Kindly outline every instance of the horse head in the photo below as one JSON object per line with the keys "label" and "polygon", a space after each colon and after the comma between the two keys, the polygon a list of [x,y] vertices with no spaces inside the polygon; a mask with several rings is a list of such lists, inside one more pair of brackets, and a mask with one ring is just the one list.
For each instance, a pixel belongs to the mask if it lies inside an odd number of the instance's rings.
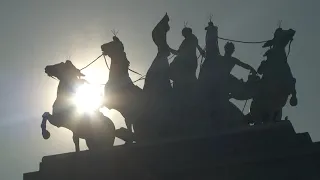
{"label": "horse head", "polygon": [[279,28],[275,31],[273,39],[266,42],[263,46],[264,47],[282,48],[285,48],[288,44],[288,43],[292,41],[296,31],[292,29],[284,30],[281,28]]}
{"label": "horse head", "polygon": [[101,49],[103,53],[103,54],[109,56],[112,60],[115,57],[117,57],[121,55],[125,54],[124,49],[123,43],[122,43],[118,37],[114,36],[113,39],[113,41],[106,43],[102,45],[101,44]]}
{"label": "horse head", "polygon": [[57,64],[53,65],[49,65],[45,67],[45,72],[48,76],[53,77],[57,77],[59,79],[60,79],[59,77],[61,77],[60,70],[61,72],[61,67],[63,63],[64,62]]}
{"label": "horse head", "polygon": [[81,73],[80,70],[75,67],[70,60],[67,60],[65,63],[63,62],[57,64],[51,65],[46,66],[45,68],[45,72],[48,76],[53,77],[55,77],[59,79],[60,80],[64,79],[68,79],[72,78],[72,79],[81,77],[85,75]]}

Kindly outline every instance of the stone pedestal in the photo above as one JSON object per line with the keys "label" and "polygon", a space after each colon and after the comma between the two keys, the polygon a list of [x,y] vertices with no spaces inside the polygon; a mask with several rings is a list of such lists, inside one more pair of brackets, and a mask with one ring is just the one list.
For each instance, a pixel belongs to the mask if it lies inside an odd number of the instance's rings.
{"label": "stone pedestal", "polygon": [[275,124],[253,126],[240,129],[213,136],[199,137],[191,139],[186,139],[172,140],[155,144],[137,144],[130,146],[119,146],[108,149],[102,152],[95,152],[85,151],[78,153],[69,153],[43,157],[39,171],[24,174],[24,180],[92,180],[105,179],[112,180],[137,179],[141,180],[148,179],[166,180],[191,179],[240,180],[284,180],[288,179],[303,180],[320,180],[320,147],[319,143],[313,143],[308,133],[295,133],[292,124],[288,121],[282,121]]}

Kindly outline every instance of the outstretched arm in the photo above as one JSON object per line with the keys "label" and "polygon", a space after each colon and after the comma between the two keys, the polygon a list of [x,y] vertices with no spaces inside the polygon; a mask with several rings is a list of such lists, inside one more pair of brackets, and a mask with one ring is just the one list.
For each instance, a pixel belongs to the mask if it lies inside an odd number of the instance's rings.
{"label": "outstretched arm", "polygon": [[238,59],[234,58],[236,65],[237,65],[245,69],[249,70],[254,73],[256,73],[256,70],[254,68],[247,64],[242,62]]}

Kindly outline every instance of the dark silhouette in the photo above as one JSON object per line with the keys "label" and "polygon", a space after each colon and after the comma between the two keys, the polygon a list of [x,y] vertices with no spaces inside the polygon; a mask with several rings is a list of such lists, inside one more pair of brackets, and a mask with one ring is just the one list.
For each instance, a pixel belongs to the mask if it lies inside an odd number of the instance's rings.
{"label": "dark silhouette", "polygon": [[218,27],[214,25],[212,21],[210,20],[207,27],[205,28],[206,32],[206,38],[205,36],[206,44],[206,57],[209,58],[213,58],[219,55],[220,55],[220,53],[218,43]]}
{"label": "dark silhouette", "polygon": [[232,56],[235,50],[235,47],[233,43],[229,42],[227,42],[224,47],[225,51],[225,52],[224,56],[219,56],[219,57],[215,63],[216,67],[214,70],[216,74],[214,81],[216,82],[219,89],[218,91],[219,95],[218,97],[222,98],[229,99],[229,93],[234,89],[236,89],[238,84],[239,80],[231,74],[232,69],[237,65],[241,67],[250,71],[252,72],[250,73],[256,74],[256,72],[254,68],[247,64],[242,62],[238,59]]}
{"label": "dark silhouette", "polygon": [[170,19],[169,18],[168,14],[166,13],[165,15],[152,31],[152,38],[158,49],[158,53],[162,53],[167,54],[168,57],[170,54],[170,48],[167,43],[167,33],[170,29],[170,27],[168,23]]}
{"label": "dark silhouette", "polygon": [[212,113],[215,108],[214,105],[215,100],[213,96],[214,91],[217,87],[212,81],[215,76],[216,72],[215,70],[216,66],[215,64],[220,54],[218,43],[218,27],[214,25],[212,21],[210,20],[207,27],[205,28],[206,32],[205,43],[206,41],[205,50],[205,60],[201,59],[200,64],[200,70],[197,83],[195,96],[196,100],[195,102],[196,106],[196,111],[197,117],[195,118],[201,117],[202,120],[197,122],[198,127],[200,132],[212,133],[214,130],[211,128],[213,127],[212,122],[213,120]]}
{"label": "dark silhouette", "polygon": [[199,77],[198,79],[200,83],[199,84],[200,88],[203,88],[200,86],[206,86],[204,87],[208,89],[208,83],[212,77],[213,69],[214,67],[215,69],[214,60],[215,62],[220,55],[220,52],[218,42],[218,27],[214,25],[212,21],[210,20],[207,27],[205,28],[206,32],[205,43],[206,41],[205,54],[205,60],[201,63]]}
{"label": "dark silhouette", "polygon": [[173,84],[174,88],[177,88],[188,89],[188,87],[194,85],[194,84],[196,80],[197,58],[196,52],[197,48],[202,55],[206,54],[198,44],[198,40],[196,36],[192,33],[192,29],[187,27],[183,28],[182,33],[182,34],[184,38],[185,38],[181,44],[178,50],[170,49],[171,53],[175,54],[177,56],[170,65],[170,70],[171,78],[174,82]]}
{"label": "dark silhouette", "polygon": [[109,79],[105,87],[106,102],[105,103],[106,107],[110,109],[116,109],[122,114],[129,130],[132,134],[131,128],[133,125],[134,133],[131,138],[125,137],[131,141],[126,143],[131,143],[133,139],[138,142],[145,141],[155,141],[160,138],[167,136],[173,132],[173,126],[168,124],[172,123],[173,115],[171,112],[170,103],[172,90],[169,77],[169,71],[168,56],[170,55],[168,52],[168,46],[166,42],[166,34],[170,28],[168,24],[169,18],[167,13],[154,29],[152,35],[154,41],[158,48],[158,53],[147,73],[144,88],[143,90],[133,84],[128,74],[129,64],[124,51],[122,47],[119,46],[120,42],[118,38],[111,42],[105,44],[101,46],[102,51],[111,58],[111,64],[109,76]]}
{"label": "dark silhouette", "polygon": [[296,133],[290,121],[283,121],[278,123],[261,126],[248,127],[216,137],[211,136],[188,139],[183,141],[179,140],[161,144],[139,145],[133,148],[128,148],[125,146],[111,148],[100,153],[93,153],[89,151],[84,151],[77,154],[70,153],[48,156],[44,156],[41,160],[39,168],[34,172],[24,174],[24,180],[62,180],[79,179],[83,180],[102,179],[112,179],[123,180],[128,179],[151,180],[188,180],[193,179],[236,180],[288,180],[292,179],[297,180],[316,180],[320,178],[319,166],[320,158],[319,142],[312,142],[309,133]]}
{"label": "dark silhouette", "polygon": [[[167,43],[167,34],[170,28],[169,24],[169,16],[166,14],[162,19],[155,27],[152,32],[152,38],[158,49],[157,55],[156,56],[147,72],[145,81],[143,89],[146,109],[145,108],[144,118],[140,121],[138,126],[137,133],[141,133],[149,131],[148,133],[151,139],[167,137],[173,135],[177,130],[174,122],[176,122],[172,108],[174,107],[172,101],[172,89],[170,81],[170,73],[168,58],[170,54],[170,48]],[[145,127],[142,129],[140,128]]]}
{"label": "dark silhouette", "polygon": [[250,109],[250,114],[253,120],[257,123],[262,122],[266,122],[275,121],[277,116],[281,113],[282,109],[286,103],[289,95],[293,95],[292,96],[289,103],[293,106],[297,106],[297,102],[295,86],[296,81],[292,74],[290,67],[287,61],[287,56],[285,48],[293,39],[294,34],[295,36],[295,31],[291,29],[287,30],[283,30],[282,28],[278,28],[275,32],[273,39],[265,43],[262,47],[271,47],[264,55],[268,58],[264,61],[263,61],[258,69],[258,73],[262,75],[261,82],[261,86],[259,90],[258,94],[253,100]]}
{"label": "dark silhouette", "polygon": [[242,62],[236,58],[232,57],[235,48],[233,43],[227,43],[225,46],[225,55],[221,57],[218,47],[218,36],[217,27],[210,21],[205,29],[206,31],[206,57],[201,67],[199,75],[197,93],[198,91],[198,107],[199,105],[198,112],[201,116],[206,118],[209,122],[205,122],[205,124],[209,124],[214,129],[210,129],[215,132],[220,131],[224,131],[231,128],[236,128],[247,125],[244,119],[243,113],[232,103],[228,100],[231,98],[230,93],[234,94],[233,90],[237,92],[238,86],[243,86],[243,82],[239,80],[231,74],[231,70],[237,65],[255,72],[255,70],[250,66]]}
{"label": "dark silhouette", "polygon": [[212,21],[210,20],[207,27],[205,28],[206,32],[206,36],[205,40],[206,44],[205,51],[205,59],[200,65],[200,71],[198,79],[199,81],[198,85],[201,90],[207,89],[210,92],[213,87],[209,88],[210,84],[209,84],[213,75],[212,73],[214,72],[213,70],[215,67],[214,63],[217,59],[220,54],[218,43],[218,27],[214,25]]}
{"label": "dark silhouette", "polygon": [[243,118],[243,114],[234,104],[229,101],[231,98],[230,93],[232,94],[233,91],[238,89],[243,83],[231,74],[231,72],[235,65],[242,67],[249,70],[254,73],[256,73],[254,69],[249,65],[242,62],[238,59],[232,56],[235,50],[234,44],[229,42],[224,46],[225,52],[224,56],[218,56],[216,60],[213,63],[212,73],[211,78],[212,87],[214,87],[211,92],[211,101],[212,99],[211,107],[213,107],[211,114],[213,122],[214,129],[223,130],[230,128],[242,126],[247,125]]}
{"label": "dark silhouette", "polygon": [[170,54],[170,48],[167,43],[166,35],[170,28],[169,23],[168,25],[169,20],[169,16],[166,14],[153,30],[152,33],[152,37],[154,42],[157,46],[158,50],[157,55],[150,67],[146,75],[146,77],[144,85],[144,92],[149,93],[147,94],[151,93],[150,96],[158,96],[162,94],[163,92],[166,96],[172,89],[170,81],[169,66],[168,57]]}
{"label": "dark silhouette", "polygon": [[96,150],[108,147],[113,146],[114,141],[115,137],[115,127],[113,123],[109,118],[104,116],[100,111],[96,111],[91,115],[77,115],[75,105],[69,100],[74,94],[77,87],[85,83],[85,80],[79,78],[84,75],[72,64],[72,62],[68,60],[66,62],[48,66],[46,66],[45,71],[50,77],[56,77],[59,81],[58,89],[57,93],[57,97],[53,105],[52,114],[45,112],[42,117],[43,119],[41,125],[43,138],[47,139],[50,137],[50,133],[46,129],[46,124],[47,120],[54,126],[67,128],[73,132],[73,139],[75,146],[76,151],[80,151],[79,144],[79,138],[82,138],[86,140],[87,145],[90,150]]}
{"label": "dark silhouette", "polygon": [[203,49],[199,46],[197,37],[193,34],[191,28],[186,27],[182,29],[182,34],[184,38],[185,38],[181,44],[178,50],[171,49],[171,52],[176,55],[177,55],[174,59],[170,65],[170,79],[173,80],[173,88],[175,103],[175,110],[178,116],[177,119],[180,120],[180,130],[184,131],[187,135],[194,124],[194,115],[191,114],[194,112],[195,90],[197,80],[196,76],[197,62],[198,59],[196,54],[197,48],[204,57],[205,53]]}
{"label": "dark silhouette", "polygon": [[[101,153],[82,152],[75,155],[71,154],[43,158],[39,172],[26,174],[24,178],[47,179],[95,179],[133,179],[204,179],[288,179],[306,177],[310,179],[318,176],[318,164],[313,157],[320,157],[318,145],[313,143],[307,133],[296,134],[287,117],[282,121],[282,109],[290,96],[290,104],[295,107],[298,103],[295,86],[296,80],[293,76],[287,60],[295,30],[278,28],[275,32],[273,39],[265,42],[264,47],[270,47],[265,54],[266,60],[262,61],[257,71],[249,65],[234,57],[235,45],[228,41],[224,47],[225,53],[221,56],[218,44],[218,39],[228,40],[229,39],[218,37],[218,27],[210,20],[206,28],[205,51],[199,46],[197,37],[193,34],[191,28],[185,27],[182,31],[184,39],[178,50],[172,49],[167,42],[167,34],[170,30],[168,14],[165,14],[152,31],[152,39],[157,47],[157,53],[146,75],[143,89],[136,86],[129,76],[129,64],[122,41],[115,35],[112,41],[101,46],[102,54],[85,68],[102,56],[110,56],[111,62],[108,81],[105,86],[105,95],[104,106],[118,111],[123,115],[127,127],[116,130],[111,120],[98,111],[89,116],[85,115],[75,115],[75,105],[68,100],[75,92],[77,87],[87,82],[80,77],[85,76],[69,61],[45,67],[46,74],[59,80],[57,98],[53,106],[52,116],[49,112],[44,113],[41,126],[43,138],[48,139],[51,135],[46,129],[47,120],[56,127],[64,127],[72,131],[76,150],[79,151],[79,138],[84,138],[90,150],[99,150],[113,145],[115,137],[123,139],[126,145],[139,144],[130,148],[122,147],[113,148]],[[230,101],[231,97],[238,100],[252,100],[250,112],[246,115]],[[250,71],[247,81],[239,80],[231,74],[232,69],[237,65]],[[198,64],[197,49],[205,60],[201,62],[199,78],[195,77]],[[168,57],[172,54],[177,55],[169,66]],[[262,43],[245,41],[229,40],[234,42],[253,43]],[[251,123],[265,125],[250,127]],[[127,173],[116,173],[120,168]],[[287,55],[285,49],[289,44],[289,51]],[[105,162],[117,162],[107,166]],[[69,166],[76,162],[77,166]]]}
{"label": "dark silhouette", "polygon": [[[218,43],[218,27],[210,20],[206,29],[206,52],[199,46],[197,37],[192,33],[192,29],[187,27],[183,28],[182,33],[184,39],[178,50],[171,49],[167,42],[167,34],[170,30],[168,14],[165,14],[152,31],[152,38],[158,50],[157,54],[145,77],[145,83],[143,89],[133,84],[128,72],[130,63],[126,55],[123,44],[115,33],[112,41],[101,46],[104,56],[109,56],[111,60],[109,79],[105,86],[105,97],[103,105],[110,109],[115,109],[123,115],[127,128],[122,128],[116,131],[110,119],[97,112],[91,117],[84,116],[78,117],[70,117],[74,111],[73,105],[68,102],[66,97],[71,97],[77,86],[85,82],[79,77],[84,76],[70,61],[46,67],[46,73],[59,79],[58,96],[53,108],[53,114],[43,113],[42,134],[46,140],[50,135],[45,126],[47,120],[58,127],[65,127],[73,131],[76,150],[79,150],[78,137],[85,138],[90,149],[95,149],[94,142],[103,143],[99,140],[110,138],[110,143],[104,143],[109,147],[115,136],[124,140],[127,145],[135,142],[156,142],[164,138],[182,137],[203,134],[219,133],[231,129],[248,126],[248,122],[258,124],[264,122],[276,122],[281,120],[282,114],[282,108],[285,104],[289,95],[292,95],[289,103],[293,106],[297,105],[295,82],[288,64],[285,48],[291,41],[296,31],[277,28],[273,39],[265,43],[263,47],[271,47],[266,53],[267,60],[263,61],[258,70],[259,76],[253,67],[232,56],[235,50],[234,43],[228,42],[224,45],[225,55],[220,55]],[[250,109],[250,113],[245,116],[242,111],[230,102],[231,98],[242,100],[253,99]],[[232,69],[237,65],[250,71],[247,83],[238,79],[231,74]],[[84,134],[84,129],[90,126],[87,119],[99,119],[100,126],[95,129],[89,127],[88,134]],[[195,76],[198,64],[197,49],[205,59],[201,66],[199,79]],[[103,134],[103,138],[97,139],[91,132],[96,131]],[[168,58],[171,52],[176,56],[169,66]],[[102,127],[108,127],[105,133],[99,132]],[[74,119],[81,119],[76,123],[70,123]],[[201,121],[194,121],[200,117]],[[173,80],[173,86],[169,81]]]}
{"label": "dark silhouette", "polygon": [[[133,143],[133,141],[138,142],[145,138],[151,138],[151,133],[157,129],[150,127],[146,119],[146,115],[148,111],[151,111],[149,107],[146,109],[146,97],[143,91],[139,87],[134,85],[128,73],[129,67],[129,62],[123,49],[119,44],[122,44],[118,38],[114,36],[114,40],[101,46],[104,55],[108,55],[111,59],[111,63],[109,75],[109,79],[105,86],[105,101],[104,105],[110,109],[114,109],[120,112],[125,119],[127,129],[122,128],[121,133],[121,139],[125,140],[127,145]],[[133,129],[135,133],[133,135]]]}
{"label": "dark silhouette", "polygon": [[235,99],[253,99],[250,109],[250,112],[247,116],[248,121],[257,124],[271,122],[276,122],[280,120],[282,115],[282,109],[286,103],[289,96],[292,95],[289,103],[293,106],[297,106],[297,101],[295,85],[296,81],[291,72],[287,59],[285,48],[292,41],[295,34],[295,31],[291,29],[287,30],[283,30],[282,28],[278,28],[275,32],[273,39],[266,42],[262,47],[271,47],[264,55],[268,58],[266,60],[262,61],[257,72],[263,76],[261,78],[256,75],[252,74],[249,76],[248,80],[242,88],[238,88],[243,92],[234,94]]}
{"label": "dark silhouette", "polygon": [[130,64],[124,51],[124,47],[122,43],[118,37],[114,36],[112,41],[101,46],[103,53],[111,58],[111,62],[108,81],[105,86],[105,96],[106,96],[104,104],[107,108],[112,109],[118,110],[122,114],[125,119],[126,126],[132,137],[125,137],[129,140],[125,143],[132,143],[133,141],[132,127],[135,121],[139,118],[141,110],[139,110],[141,103],[141,99],[142,91],[139,87],[134,85],[128,73]]}

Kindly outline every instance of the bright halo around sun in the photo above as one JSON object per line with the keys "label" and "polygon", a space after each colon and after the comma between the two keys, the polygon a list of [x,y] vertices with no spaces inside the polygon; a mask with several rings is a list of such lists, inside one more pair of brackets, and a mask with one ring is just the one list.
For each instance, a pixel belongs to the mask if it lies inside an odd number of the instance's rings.
{"label": "bright halo around sun", "polygon": [[79,86],[73,99],[73,101],[75,104],[79,113],[90,113],[100,108],[102,103],[103,97],[103,88],[100,88],[102,87],[84,83],[83,85]]}

